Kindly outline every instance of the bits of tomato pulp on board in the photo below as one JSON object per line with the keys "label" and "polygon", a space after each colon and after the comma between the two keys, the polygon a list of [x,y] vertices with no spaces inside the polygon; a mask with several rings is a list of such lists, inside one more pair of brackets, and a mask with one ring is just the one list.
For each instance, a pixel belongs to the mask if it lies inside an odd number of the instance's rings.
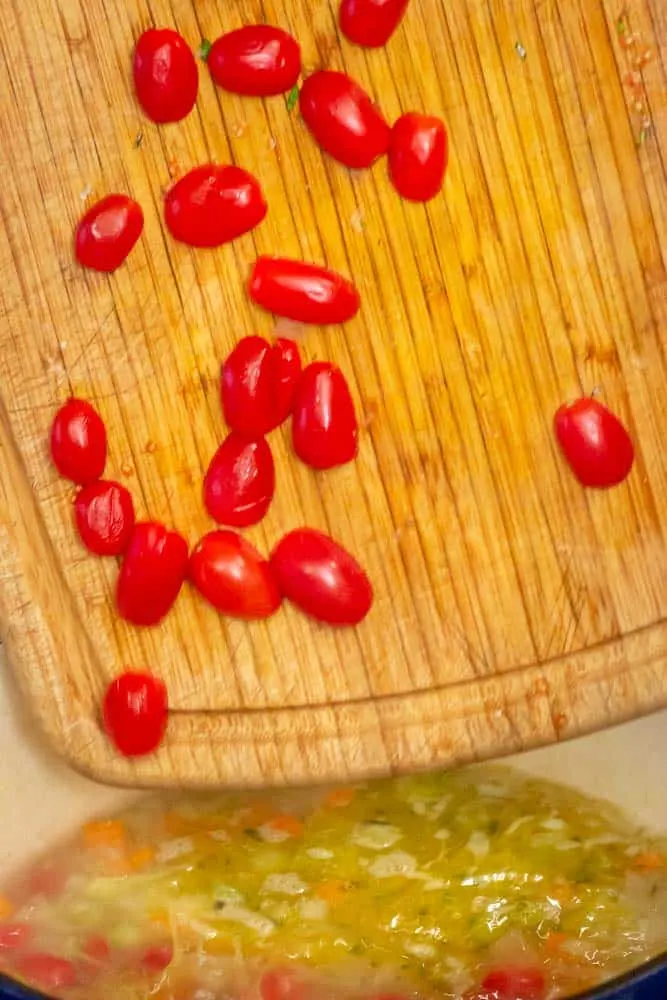
{"label": "bits of tomato pulp on board", "polygon": [[264,309],[282,317],[306,324],[320,325],[344,323],[354,317],[358,311],[360,303],[358,291],[350,280],[335,272],[320,266],[290,259],[270,256],[260,256],[252,268],[248,288],[251,299]]}
{"label": "bits of tomato pulp on board", "polygon": [[448,138],[444,123],[437,117],[412,112],[402,115],[392,127],[388,158],[389,172],[391,180],[398,193],[405,199],[418,202],[425,202],[436,196],[442,189],[448,161]]}
{"label": "bits of tomato pulp on board", "polygon": [[76,526],[81,540],[88,550],[99,556],[118,556],[123,554],[128,548],[134,527],[135,517],[131,494],[125,487],[114,481],[98,480],[81,488],[77,494],[74,505]]}
{"label": "bits of tomato pulp on board", "polygon": [[184,38],[174,30],[167,28],[159,29],[153,28],[144,32],[137,42],[134,55],[133,72],[135,91],[139,103],[148,117],[156,123],[178,122],[188,115],[196,103],[198,88],[198,71],[195,57]]}
{"label": "bits of tomato pulp on board", "polygon": [[229,165],[206,164],[192,169],[171,187],[164,198],[165,222],[172,236],[177,240],[193,247],[204,248],[218,247],[237,238],[255,228],[266,217],[267,205],[259,183],[252,175],[240,167]]}
{"label": "bits of tomato pulp on board", "polygon": [[353,401],[345,377],[337,366],[324,362],[315,362],[305,368],[299,381],[294,401],[292,431],[294,451],[302,461],[313,468],[322,470],[348,463],[356,457],[358,449],[358,425]]}
{"label": "bits of tomato pulp on board", "polygon": [[271,556],[271,564],[280,592],[309,616],[319,621],[334,625],[356,625],[364,619],[372,606],[373,598],[372,586],[366,574],[356,560],[341,546],[328,536],[314,529],[303,528],[290,532],[279,542]]}
{"label": "bits of tomato pulp on board", "polygon": [[275,493],[275,469],[270,447],[264,438],[247,439],[233,430],[215,452],[204,478],[203,493],[205,507],[212,518],[219,524],[236,527],[245,527],[258,523],[266,514]]}
{"label": "bits of tomato pulp on board", "polygon": [[317,142],[328,154],[348,167],[358,169],[369,167],[389,150],[390,128],[380,111],[360,85],[344,73],[330,70],[319,70],[304,80],[299,97],[300,113],[306,125]]}
{"label": "bits of tomato pulp on board", "polygon": [[285,421],[291,412],[296,385],[301,371],[301,361],[297,344],[285,339],[279,339],[272,345],[260,336],[249,336],[242,339],[231,352],[223,364],[221,374],[221,399],[224,417],[230,428],[250,438],[262,437]]}
{"label": "bits of tomato pulp on board", "polygon": [[52,424],[50,439],[50,449],[52,460],[60,475],[80,485],[85,485],[95,481],[103,474],[107,453],[107,439],[105,427],[102,419],[92,405],[85,400],[70,398],[57,412]]}
{"label": "bits of tomato pulp on board", "polygon": [[142,232],[144,222],[143,213],[139,204],[124,194],[110,194],[92,205],[81,218],[75,230],[74,246],[76,259],[83,267],[105,273],[113,272],[123,263],[137,242]]}
{"label": "bits of tomato pulp on board", "polygon": [[174,604],[186,576],[188,561],[188,545],[180,533],[168,531],[161,523],[147,521],[136,524],[118,576],[116,591],[116,604],[120,616],[135,625],[148,626],[156,625],[163,619]]}
{"label": "bits of tomato pulp on board", "polygon": [[193,549],[190,559],[189,578],[201,595],[222,614],[249,620],[267,618],[277,611],[281,603],[281,597],[269,563],[255,547],[235,532],[227,530],[216,530],[204,536]]}
{"label": "bits of tomato pulp on board", "polygon": [[342,33],[353,43],[361,46],[374,48],[384,46],[399,26],[407,8],[409,0],[342,0],[339,10],[339,22]]}
{"label": "bits of tomato pulp on board", "polygon": [[102,715],[105,731],[119,752],[126,756],[139,756],[153,752],[160,744],[166,728],[168,716],[168,704],[166,687],[161,680],[148,672],[126,671],[113,680],[107,689],[103,700]]}
{"label": "bits of tomato pulp on board", "polygon": [[245,25],[220,37],[211,46],[207,61],[214,82],[225,90],[247,96],[266,97],[280,94],[290,90],[297,83],[301,70],[301,58],[299,44],[291,35],[280,28],[265,24]]}
{"label": "bits of tomato pulp on board", "polygon": [[581,484],[587,487],[604,488],[615,486],[627,478],[632,468],[634,460],[634,447],[629,434],[619,419],[601,403],[591,397],[585,397],[559,407],[554,418],[554,430],[561,449],[574,474]]}

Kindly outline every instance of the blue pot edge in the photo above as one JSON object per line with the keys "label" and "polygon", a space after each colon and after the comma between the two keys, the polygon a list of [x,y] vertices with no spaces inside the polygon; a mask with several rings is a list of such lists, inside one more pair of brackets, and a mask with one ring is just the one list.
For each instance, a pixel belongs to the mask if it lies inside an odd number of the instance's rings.
{"label": "blue pot edge", "polygon": [[[667,996],[667,951],[651,961],[602,986],[571,998],[571,1000],[664,1000]],[[49,995],[28,987],[0,972],[0,1000],[54,1000]]]}

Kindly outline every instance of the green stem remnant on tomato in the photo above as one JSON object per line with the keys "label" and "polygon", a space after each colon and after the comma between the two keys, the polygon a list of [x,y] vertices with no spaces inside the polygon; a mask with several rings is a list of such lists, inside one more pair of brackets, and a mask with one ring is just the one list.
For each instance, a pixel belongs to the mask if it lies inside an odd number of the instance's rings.
{"label": "green stem remnant on tomato", "polygon": [[198,51],[198,56],[202,61],[207,62],[209,55],[212,45],[211,41],[207,39],[202,39]]}
{"label": "green stem remnant on tomato", "polygon": [[299,89],[297,85],[294,85],[286,97],[286,105],[288,113],[291,113],[298,101],[299,97]]}

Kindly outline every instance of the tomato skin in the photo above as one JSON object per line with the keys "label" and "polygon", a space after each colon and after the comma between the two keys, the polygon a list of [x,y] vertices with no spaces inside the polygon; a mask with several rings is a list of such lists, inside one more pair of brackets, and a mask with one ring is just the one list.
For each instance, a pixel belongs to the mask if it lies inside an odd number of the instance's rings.
{"label": "tomato skin", "polygon": [[143,211],[138,203],[124,194],[110,194],[92,205],[82,217],[76,227],[74,243],[75,256],[80,265],[86,268],[106,273],[113,272],[123,264],[141,235],[144,223]]}
{"label": "tomato skin", "polygon": [[359,294],[352,282],[338,273],[316,265],[280,257],[260,256],[255,262],[250,276],[248,288],[251,299],[259,306],[277,315],[305,324],[322,325],[343,323],[354,317],[358,311],[360,304]]}
{"label": "tomato skin", "polygon": [[356,457],[358,450],[358,426],[353,401],[345,377],[336,366],[325,362],[315,362],[305,368],[297,387],[293,412],[292,431],[294,451],[303,462],[313,468],[323,470],[348,463]]}
{"label": "tomato skin", "polygon": [[349,168],[360,169],[369,167],[389,149],[390,127],[370,97],[357,83],[344,73],[330,70],[319,70],[305,80],[300,91],[299,106],[303,120],[318,144],[331,156]]}
{"label": "tomato skin", "polygon": [[148,626],[156,625],[163,619],[174,604],[185,578],[188,560],[188,546],[184,538],[176,532],[170,532],[160,523],[147,521],[136,524],[119,573],[116,590],[117,609],[121,617],[135,625]]}
{"label": "tomato skin", "polygon": [[281,593],[308,615],[319,621],[334,625],[356,625],[366,617],[373,603],[373,588],[366,574],[352,555],[330,537],[314,529],[303,528],[291,532],[280,541],[271,556],[271,564]]}
{"label": "tomato skin", "polygon": [[126,671],[117,677],[108,687],[103,700],[102,715],[105,731],[118,751],[126,757],[142,756],[152,752],[159,746],[166,728],[168,717],[168,704],[166,687],[161,680],[148,672]]}
{"label": "tomato skin", "polygon": [[291,412],[296,385],[301,371],[301,360],[297,345],[287,339],[278,339],[273,346],[260,336],[248,336],[240,341],[224,362],[221,374],[221,399],[224,417],[230,428],[251,439],[263,436],[284,422]]}
{"label": "tomato skin", "polygon": [[165,222],[173,238],[192,247],[205,248],[215,248],[231,241],[255,228],[265,218],[268,208],[259,183],[251,174],[239,167],[228,165],[205,164],[191,170],[171,187],[165,197]]}
{"label": "tomato skin", "polygon": [[195,58],[189,46],[182,36],[172,29],[153,29],[144,32],[137,42],[134,55],[133,70],[135,93],[142,108],[148,117],[156,123],[179,122],[188,115],[196,103],[198,88],[198,71]]}
{"label": "tomato skin", "polygon": [[51,458],[60,475],[80,485],[84,486],[97,480],[103,473],[106,462],[107,450],[107,439],[105,426],[100,416],[90,403],[80,399],[70,398],[58,409],[52,424],[50,440]]}
{"label": "tomato skin", "polygon": [[204,504],[209,514],[217,523],[234,527],[247,527],[261,521],[271,504],[275,490],[275,468],[270,447],[264,438],[249,439],[232,431],[215,452],[204,478],[203,491]]}
{"label": "tomato skin", "polygon": [[196,545],[190,559],[189,578],[202,596],[222,614],[249,620],[267,618],[277,611],[281,603],[281,596],[271,571],[270,564],[255,547],[235,532],[226,530],[216,530],[204,536]]}
{"label": "tomato skin", "polygon": [[68,960],[46,953],[36,952],[23,955],[15,966],[17,972],[32,985],[47,991],[54,991],[74,986],[77,981],[76,967]]}
{"label": "tomato skin", "polygon": [[629,434],[619,419],[601,403],[592,398],[585,397],[559,407],[554,418],[554,430],[561,449],[575,476],[583,486],[595,488],[607,488],[617,485],[628,477],[634,462],[634,447]]}
{"label": "tomato skin", "polygon": [[130,492],[122,485],[113,481],[98,480],[81,488],[77,494],[75,501],[75,523],[82,542],[89,551],[100,556],[120,556],[127,550],[134,528],[135,518],[133,502]]}
{"label": "tomato skin", "polygon": [[16,922],[9,922],[0,924],[0,952],[14,950],[22,949],[29,945],[34,935],[34,931],[32,926],[23,922],[18,921]]}
{"label": "tomato skin", "polygon": [[543,1000],[546,996],[546,986],[544,974],[539,968],[517,966],[508,968],[491,970],[484,978],[481,985],[482,997],[489,995],[490,1000]]}
{"label": "tomato skin", "polygon": [[440,118],[411,112],[401,116],[392,128],[388,159],[390,178],[398,193],[405,199],[418,202],[425,202],[436,196],[442,188],[448,161],[448,138],[444,124]]}
{"label": "tomato skin", "polygon": [[339,22],[342,33],[354,44],[372,48],[384,46],[399,26],[407,8],[409,0],[342,0],[339,10]]}
{"label": "tomato skin", "polygon": [[213,43],[207,61],[214,82],[225,90],[247,96],[266,97],[284,93],[296,85],[301,71],[300,47],[292,35],[279,28],[264,24],[245,26],[222,36]]}

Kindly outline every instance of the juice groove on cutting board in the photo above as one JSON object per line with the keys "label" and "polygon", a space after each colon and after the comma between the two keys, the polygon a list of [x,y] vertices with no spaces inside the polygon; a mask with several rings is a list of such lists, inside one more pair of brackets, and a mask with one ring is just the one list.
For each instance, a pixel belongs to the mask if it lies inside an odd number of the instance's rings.
{"label": "juice groove on cutting board", "polygon": [[[0,0],[3,80],[0,276],[0,609],[4,638],[20,682],[50,739],[76,766],[105,780],[190,785],[339,778],[480,757],[575,735],[667,704],[667,405],[665,394],[667,303],[666,71],[667,13],[659,0],[630,2],[630,24],[656,52],[644,75],[655,129],[640,147],[617,24],[621,6],[611,1],[413,0],[401,29],[386,49],[367,53],[339,39],[335,5],[292,0],[219,4],[209,0],[134,0],[112,8],[98,0]],[[111,438],[107,474],[132,488],[139,516],[164,520],[194,541],[211,526],[201,500],[201,474],[225,432],[217,393],[220,362],[240,336],[273,328],[244,293],[248,269],[257,254],[274,252],[326,263],[354,278],[362,294],[361,314],[345,327],[308,331],[303,347],[307,359],[331,358],[348,374],[364,428],[356,464],[317,476],[291,458],[288,427],[271,436],[279,483],[270,516],[248,536],[266,552],[286,530],[306,524],[329,531],[360,558],[376,585],[376,606],[361,628],[341,631],[318,627],[288,607],[268,623],[248,625],[221,619],[187,590],[161,628],[144,632],[124,625],[112,610],[116,565],[85,554],[72,527],[72,491],[50,467],[45,444],[54,410],[72,392],[98,405]],[[284,99],[244,100],[216,89],[201,63],[199,101],[187,121],[159,128],[144,119],[132,93],[130,66],[134,40],[149,24],[176,26],[192,45],[255,19],[278,23],[299,37],[306,73],[322,66],[348,70],[377,98],[390,121],[411,108],[444,116],[450,130],[451,162],[444,194],[426,207],[404,204],[389,185],[384,164],[353,174],[323,156]],[[238,163],[260,177],[271,210],[257,231],[218,251],[195,252],[170,240],[162,224],[162,192],[172,176],[206,160]],[[639,448],[630,481],[611,492],[583,492],[566,468],[553,441],[551,418],[561,401],[593,391],[627,422]],[[117,758],[98,727],[97,706],[106,682],[127,664],[155,669],[167,682],[174,711],[164,749],[136,764]],[[109,278],[80,270],[72,259],[72,232],[85,204],[117,189],[137,198],[146,212],[145,234],[124,267]]]}

